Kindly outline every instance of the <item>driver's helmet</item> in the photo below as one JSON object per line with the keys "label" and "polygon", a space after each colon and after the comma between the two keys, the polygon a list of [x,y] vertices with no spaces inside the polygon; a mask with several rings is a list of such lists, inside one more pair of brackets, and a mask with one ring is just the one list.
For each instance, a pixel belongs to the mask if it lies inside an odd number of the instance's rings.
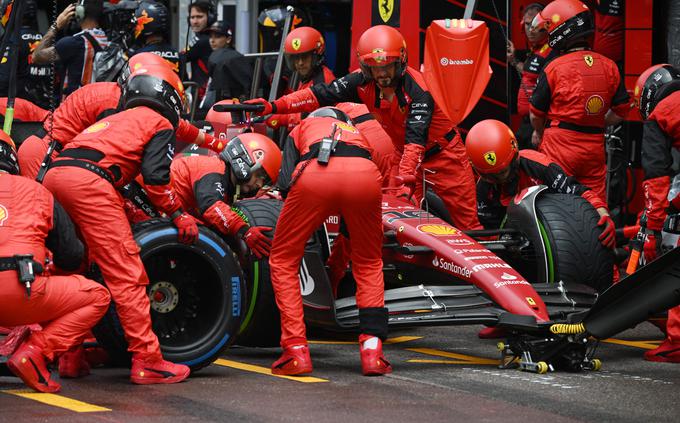
{"label": "driver's helmet", "polygon": [[281,150],[271,139],[264,135],[256,133],[243,133],[232,139],[220,154],[220,158],[226,163],[230,165],[231,171],[238,183],[245,183],[249,181],[252,175],[258,173],[265,177],[267,185],[272,185],[276,183],[281,166],[282,158]]}
{"label": "driver's helmet", "polygon": [[548,31],[548,43],[550,47],[558,51],[563,51],[568,49],[579,43],[586,43],[588,38],[594,33],[594,26],[592,14],[587,6],[579,0],[554,0],[535,16],[531,27],[539,30],[544,29]]}
{"label": "driver's helmet", "polygon": [[148,36],[155,34],[164,36],[170,32],[169,21],[169,14],[168,10],[164,4],[153,1],[145,0],[140,2],[135,12],[135,23],[134,36],[136,40],[143,39]]}
{"label": "driver's helmet", "polygon": [[316,68],[322,65],[324,61],[325,43],[323,36],[319,31],[311,27],[300,27],[291,31],[286,38],[284,45],[285,56],[288,67],[291,71],[295,71],[294,62],[295,57],[299,55],[311,54],[313,58],[312,66]]}
{"label": "driver's helmet", "polygon": [[680,89],[680,71],[668,64],[659,64],[651,67],[644,71],[639,77],[636,82],[633,94],[635,103],[638,107],[642,119],[646,120],[660,101],[668,95],[676,90]]}
{"label": "driver's helmet", "polygon": [[134,55],[125,63],[117,80],[119,85],[122,86],[126,83],[130,75],[130,74],[143,67],[148,66],[162,66],[164,65],[171,69],[169,63],[159,55],[151,52],[143,52]]}
{"label": "driver's helmet", "polygon": [[[288,14],[287,7],[283,5],[278,5],[266,9],[261,12],[258,17],[258,26],[260,38],[260,50],[265,52],[274,50],[278,50],[281,40],[286,18]],[[290,31],[304,25],[309,25],[309,21],[305,12],[298,8],[294,8],[291,22]]]}
{"label": "driver's helmet", "polygon": [[123,108],[128,109],[140,106],[146,106],[156,111],[166,118],[176,128],[179,123],[180,115],[184,108],[184,88],[178,76],[167,64],[161,65],[145,65],[133,71],[123,89]]}
{"label": "driver's helmet", "polygon": [[401,77],[405,72],[407,68],[407,52],[406,43],[403,37],[398,30],[390,26],[384,25],[378,25],[367,29],[360,37],[356,47],[356,52],[360,67],[366,78],[371,79],[370,67],[381,67],[393,63],[397,63],[396,76]]}
{"label": "driver's helmet", "polygon": [[322,107],[315,110],[308,115],[307,119],[319,117],[329,117],[346,123],[353,126],[354,125],[350,117],[346,113],[339,109],[334,107]]}
{"label": "driver's helmet", "polygon": [[19,167],[16,148],[15,144],[11,138],[4,131],[0,130],[0,169],[14,175],[19,175]]}
{"label": "driver's helmet", "polygon": [[465,143],[466,151],[469,159],[474,169],[482,176],[490,176],[503,173],[513,162],[518,154],[518,144],[515,135],[508,126],[498,120],[488,119],[475,124],[470,130],[467,136]]}

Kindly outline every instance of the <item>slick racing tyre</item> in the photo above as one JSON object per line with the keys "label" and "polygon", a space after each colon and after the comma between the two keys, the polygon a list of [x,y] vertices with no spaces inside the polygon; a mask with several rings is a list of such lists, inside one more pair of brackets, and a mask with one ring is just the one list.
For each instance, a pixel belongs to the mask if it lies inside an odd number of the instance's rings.
{"label": "slick racing tyre", "polygon": [[[199,240],[193,245],[184,245],[178,241],[176,228],[168,220],[154,219],[133,226],[134,237],[141,249],[140,255],[150,281],[147,290],[150,299],[153,330],[158,337],[164,358],[170,361],[188,365],[195,371],[210,364],[229,346],[235,341],[242,316],[245,297],[245,281],[239,264],[228,245],[216,234],[204,226],[199,227]],[[121,326],[112,302],[110,309],[93,331],[100,344],[105,348],[115,363],[129,366],[130,358]]]}
{"label": "slick racing tyre", "polygon": [[[246,244],[239,240],[233,246],[241,261],[246,280],[248,296],[243,319],[236,343],[245,346],[267,347],[278,346],[280,339],[280,318],[270,278],[270,269],[268,259],[259,260],[248,252]],[[251,199],[238,202],[233,207],[252,226],[265,226],[275,228],[283,203],[275,199]],[[264,233],[273,238],[275,230]]]}
{"label": "slick racing tyre", "polygon": [[592,205],[581,197],[571,194],[543,193],[537,197],[536,208],[539,224],[539,228],[545,244],[548,263],[548,282],[556,282],[561,280],[567,284],[574,283],[587,285],[602,293],[612,283],[614,259],[612,251],[601,244],[598,238],[601,231],[597,225],[599,215]]}

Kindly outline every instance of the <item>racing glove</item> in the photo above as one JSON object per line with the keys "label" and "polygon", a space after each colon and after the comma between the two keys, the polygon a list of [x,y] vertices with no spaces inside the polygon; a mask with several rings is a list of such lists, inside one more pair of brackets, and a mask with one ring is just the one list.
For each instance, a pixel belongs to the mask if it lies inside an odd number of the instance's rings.
{"label": "racing glove", "polygon": [[402,178],[415,177],[417,169],[421,162],[423,153],[425,149],[422,145],[411,143],[406,143],[404,149],[398,168],[398,173]]}
{"label": "racing glove", "polygon": [[222,139],[216,138],[212,135],[208,133],[204,133],[204,140],[202,146],[206,147],[215,152],[220,153],[223,149],[225,145]]}
{"label": "racing glove", "polygon": [[643,247],[643,251],[642,258],[643,264],[648,264],[655,260],[661,253],[661,233],[658,231],[653,231],[647,230]]}
{"label": "racing glove", "polygon": [[257,226],[247,227],[247,230],[243,231],[241,237],[253,254],[259,259],[269,255],[271,244],[271,240],[263,233],[271,230],[271,227]]}
{"label": "racing glove", "polygon": [[410,201],[414,191],[416,178],[413,174],[408,176],[393,176],[391,185],[395,187],[394,194],[397,197],[404,198],[408,201]]}
{"label": "racing glove", "polygon": [[173,224],[177,227],[178,231],[178,237],[179,241],[185,244],[193,244],[197,241],[199,233],[197,223],[193,216],[190,215],[185,212],[179,212],[181,213],[174,217],[172,219]]}
{"label": "racing glove", "polygon": [[611,249],[615,248],[616,244],[616,238],[615,227],[614,223],[609,215],[603,215],[598,222],[598,226],[602,228],[602,232],[599,236],[599,239],[603,246],[607,248]]}
{"label": "racing glove", "polygon": [[247,228],[247,224],[239,214],[235,212],[223,201],[215,201],[203,214],[201,218],[213,228],[226,235],[233,236],[237,234],[243,228]]}
{"label": "racing glove", "polygon": [[253,112],[253,114],[261,116],[268,115],[277,112],[276,103],[271,103],[263,98],[258,98],[245,101],[244,104],[257,105],[261,105],[265,108],[259,112]]}

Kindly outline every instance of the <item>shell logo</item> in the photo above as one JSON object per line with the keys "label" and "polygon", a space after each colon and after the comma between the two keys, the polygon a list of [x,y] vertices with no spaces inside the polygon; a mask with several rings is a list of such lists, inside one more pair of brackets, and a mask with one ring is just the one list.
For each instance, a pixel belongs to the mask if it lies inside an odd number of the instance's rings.
{"label": "shell logo", "polygon": [[604,108],[604,100],[601,96],[597,95],[593,95],[588,98],[586,105],[586,110],[587,114],[592,115],[599,114]]}
{"label": "shell logo", "polygon": [[427,224],[423,225],[419,225],[417,228],[420,232],[438,236],[446,236],[459,235],[460,231],[450,226],[445,225],[431,224]]}
{"label": "shell logo", "polygon": [[358,133],[358,131],[355,127],[343,122],[335,122],[334,124],[340,129],[344,131],[347,131],[353,133]]}
{"label": "shell logo", "polygon": [[98,122],[85,129],[83,132],[86,133],[95,133],[101,131],[105,129],[109,126],[109,122],[108,121],[104,121],[102,122]]}
{"label": "shell logo", "polygon": [[9,216],[9,214],[6,208],[1,204],[0,205],[0,226],[4,226],[3,225],[5,221]]}
{"label": "shell logo", "polygon": [[559,14],[553,14],[551,18],[551,19],[553,23],[557,23],[559,22],[561,17],[560,16]]}
{"label": "shell logo", "polygon": [[301,39],[299,38],[294,38],[291,43],[292,46],[295,51],[299,50],[301,46]]}

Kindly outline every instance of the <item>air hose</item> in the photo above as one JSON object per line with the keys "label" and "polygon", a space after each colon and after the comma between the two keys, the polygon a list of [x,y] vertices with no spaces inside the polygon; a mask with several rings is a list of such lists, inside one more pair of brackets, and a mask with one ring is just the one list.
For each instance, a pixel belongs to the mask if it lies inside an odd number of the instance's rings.
{"label": "air hose", "polygon": [[586,329],[583,323],[579,323],[577,324],[554,324],[550,326],[550,331],[554,334],[578,334],[585,333]]}

